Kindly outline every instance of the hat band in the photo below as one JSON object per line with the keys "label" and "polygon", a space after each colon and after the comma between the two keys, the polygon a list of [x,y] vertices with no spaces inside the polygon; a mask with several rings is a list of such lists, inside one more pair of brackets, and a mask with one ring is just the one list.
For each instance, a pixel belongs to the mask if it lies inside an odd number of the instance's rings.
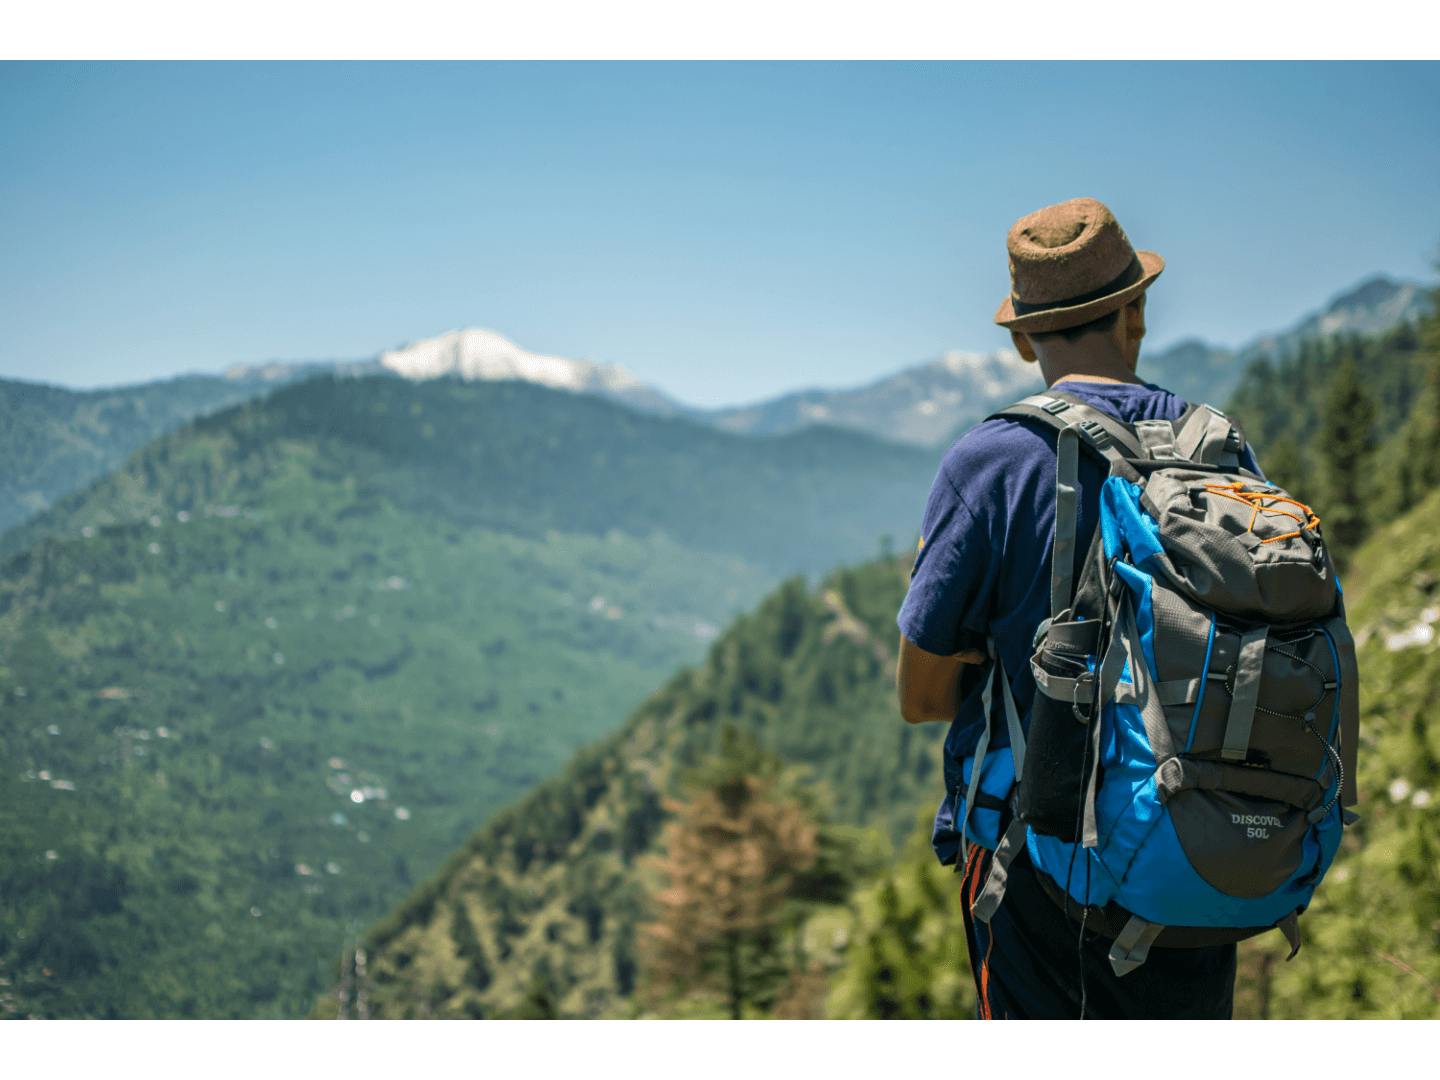
{"label": "hat band", "polygon": [[1143,275],[1143,267],[1137,255],[1132,255],[1132,259],[1128,266],[1116,277],[1097,289],[1081,295],[1046,303],[1027,303],[1012,295],[1012,307],[1016,316],[1021,316],[1046,311],[1077,306],[1101,299],[1138,281]]}

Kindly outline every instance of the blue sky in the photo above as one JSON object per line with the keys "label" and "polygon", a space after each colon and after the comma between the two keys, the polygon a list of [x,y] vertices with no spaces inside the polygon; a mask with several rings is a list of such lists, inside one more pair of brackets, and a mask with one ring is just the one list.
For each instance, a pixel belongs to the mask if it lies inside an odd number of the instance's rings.
{"label": "blue sky", "polygon": [[0,65],[0,375],[85,387],[276,358],[356,357],[462,325],[492,326],[532,350],[618,362],[683,400],[706,405],[751,400],[801,386],[857,384],[954,348],[987,350],[1008,341],[990,319],[1007,288],[1003,236],[1016,216],[1067,197],[1090,194],[1109,203],[1137,246],[1159,250],[1170,263],[1147,307],[1153,348],[1193,334],[1230,345],[1288,323],[1373,272],[1430,280],[1440,245],[1440,64],[667,64],[209,64]]}

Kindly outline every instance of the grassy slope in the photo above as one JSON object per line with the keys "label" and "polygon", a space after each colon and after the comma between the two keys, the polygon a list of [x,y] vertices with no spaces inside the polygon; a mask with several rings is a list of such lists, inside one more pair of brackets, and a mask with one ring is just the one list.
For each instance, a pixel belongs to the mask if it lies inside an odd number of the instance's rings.
{"label": "grassy slope", "polygon": [[1351,623],[1361,647],[1363,723],[1359,778],[1362,820],[1347,836],[1346,846],[1301,923],[1309,941],[1294,961],[1283,963],[1284,950],[1278,943],[1257,941],[1246,946],[1240,1005],[1247,1014],[1281,1017],[1440,1018],[1440,724],[1435,723],[1434,702],[1440,686],[1440,646],[1417,629],[1440,618],[1440,495],[1439,491],[1402,518],[1379,530],[1357,553],[1347,591],[1352,598]]}

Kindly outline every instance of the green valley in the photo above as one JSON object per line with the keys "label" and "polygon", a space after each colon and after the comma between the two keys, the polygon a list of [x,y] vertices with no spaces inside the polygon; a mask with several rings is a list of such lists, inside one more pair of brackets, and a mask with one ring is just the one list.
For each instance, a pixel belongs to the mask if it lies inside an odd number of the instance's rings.
{"label": "green valley", "polygon": [[603,736],[676,665],[697,659],[718,627],[781,578],[872,553],[883,533],[910,528],[934,467],[926,454],[823,428],[777,439],[736,438],[688,423],[645,416],[605,401],[516,383],[409,382],[383,378],[316,378],[193,424],[140,451],[123,469],[10,536],[0,589],[0,964],[0,1014],[74,1016],[281,1016],[302,1014],[333,973],[333,957],[495,812],[553,773],[579,747]]}

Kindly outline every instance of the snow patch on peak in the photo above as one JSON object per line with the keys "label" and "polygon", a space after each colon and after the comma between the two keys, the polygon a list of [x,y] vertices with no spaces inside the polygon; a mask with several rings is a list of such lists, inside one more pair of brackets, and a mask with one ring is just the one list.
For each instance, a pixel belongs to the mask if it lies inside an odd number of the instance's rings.
{"label": "snow patch on peak", "polygon": [[974,370],[982,365],[988,358],[983,354],[954,350],[948,350],[939,358],[939,365],[953,374],[963,374]]}
{"label": "snow patch on peak", "polygon": [[936,363],[938,367],[951,374],[965,376],[1007,374],[1011,372],[1026,373],[1025,363],[1013,349],[1003,348],[990,353],[980,353],[956,350],[945,351]]}
{"label": "snow patch on peak", "polygon": [[515,379],[578,392],[597,391],[620,392],[642,388],[643,384],[629,372],[618,366],[529,352],[496,331],[480,328],[454,330],[382,353],[378,361],[382,367],[408,379],[424,380],[453,375],[466,380],[498,380]]}

